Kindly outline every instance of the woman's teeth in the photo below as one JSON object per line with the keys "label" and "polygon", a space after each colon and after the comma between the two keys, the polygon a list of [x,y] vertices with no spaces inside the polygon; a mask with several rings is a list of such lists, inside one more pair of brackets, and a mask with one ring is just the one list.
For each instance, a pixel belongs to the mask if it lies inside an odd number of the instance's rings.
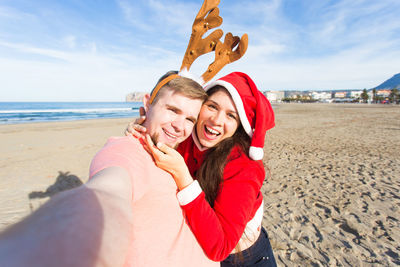
{"label": "woman's teeth", "polygon": [[205,127],[206,131],[211,134],[215,135],[219,135],[220,133],[217,131],[213,129],[209,128],[206,126]]}

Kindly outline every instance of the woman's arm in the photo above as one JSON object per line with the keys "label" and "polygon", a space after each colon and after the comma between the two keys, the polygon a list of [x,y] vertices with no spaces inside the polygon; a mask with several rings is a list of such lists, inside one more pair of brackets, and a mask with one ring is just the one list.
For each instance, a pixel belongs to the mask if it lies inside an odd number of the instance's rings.
{"label": "woman's arm", "polygon": [[[241,166],[240,170],[235,171],[240,163],[230,162],[236,165],[232,168],[228,165],[225,167],[224,180],[220,191],[212,208],[206,200],[204,192],[200,194],[192,201],[188,203],[180,202],[182,209],[184,210],[187,221],[192,231],[208,257],[215,261],[222,261],[229,255],[236,246],[240,239],[248,222],[251,220],[262,201],[262,196],[260,189],[265,176],[263,170],[253,166]],[[182,192],[186,190],[182,190],[178,195]]]}
{"label": "woman's arm", "polygon": [[262,201],[262,195],[260,190],[265,177],[265,173],[263,167],[257,162],[249,160],[247,157],[240,157],[228,163],[225,167],[222,188],[212,208],[206,200],[205,195],[198,183],[193,181],[188,169],[181,156],[175,151],[162,144],[158,144],[156,148],[151,142],[151,140],[147,140],[155,161],[158,166],[172,174],[180,190],[178,194],[178,199],[187,219],[188,224],[205,253],[211,260],[218,261],[224,260],[232,251],[236,246],[241,237],[248,222],[253,216]]}

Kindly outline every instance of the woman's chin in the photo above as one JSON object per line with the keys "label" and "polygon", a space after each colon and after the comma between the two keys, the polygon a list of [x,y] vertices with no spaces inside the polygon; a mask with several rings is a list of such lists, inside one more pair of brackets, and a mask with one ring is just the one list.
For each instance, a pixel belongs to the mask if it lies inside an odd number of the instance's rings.
{"label": "woman's chin", "polygon": [[199,141],[201,145],[205,148],[210,148],[216,145],[216,142],[214,141],[202,138]]}

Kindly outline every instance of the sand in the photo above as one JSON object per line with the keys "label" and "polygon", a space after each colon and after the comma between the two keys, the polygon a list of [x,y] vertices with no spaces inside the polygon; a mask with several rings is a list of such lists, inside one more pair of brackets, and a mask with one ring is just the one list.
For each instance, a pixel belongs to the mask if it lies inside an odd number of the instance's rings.
{"label": "sand", "polygon": [[276,127],[267,135],[266,160],[270,166],[272,176],[263,186],[266,204],[263,223],[269,233],[279,266],[391,266],[400,265],[400,112],[400,106],[351,104],[285,104],[278,107],[276,111]]}
{"label": "sand", "polygon": [[[276,127],[267,134],[265,164],[269,166],[271,173],[263,187],[265,208],[263,224],[268,231],[279,266],[392,266],[400,265],[400,148],[400,107],[388,105],[339,104],[281,104],[276,107]],[[90,160],[103,145],[109,136],[122,134],[130,119],[108,119],[71,122],[42,123],[15,125],[0,125],[0,230],[29,214],[56,193],[87,182]]]}
{"label": "sand", "polygon": [[55,193],[83,183],[87,181],[90,162],[94,155],[105,143],[108,137],[114,135],[122,135],[130,119],[106,119],[102,120],[90,120],[70,122],[39,123],[10,125],[0,125],[0,146],[1,150],[0,165],[0,230],[31,212],[39,206]]}

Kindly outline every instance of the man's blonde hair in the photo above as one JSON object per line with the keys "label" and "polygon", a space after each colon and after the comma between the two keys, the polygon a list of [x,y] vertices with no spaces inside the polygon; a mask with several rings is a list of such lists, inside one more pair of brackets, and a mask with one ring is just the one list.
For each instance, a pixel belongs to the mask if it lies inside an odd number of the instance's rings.
{"label": "man's blonde hair", "polygon": [[[198,99],[202,101],[206,101],[207,95],[202,86],[197,82],[189,78],[179,76],[173,79],[160,88],[152,103],[155,104],[158,100],[164,93],[165,91],[170,90],[175,94],[176,93],[180,94],[191,99]],[[175,71],[169,71],[160,78],[150,94],[152,94],[157,85],[163,80],[168,77],[179,72]]]}

